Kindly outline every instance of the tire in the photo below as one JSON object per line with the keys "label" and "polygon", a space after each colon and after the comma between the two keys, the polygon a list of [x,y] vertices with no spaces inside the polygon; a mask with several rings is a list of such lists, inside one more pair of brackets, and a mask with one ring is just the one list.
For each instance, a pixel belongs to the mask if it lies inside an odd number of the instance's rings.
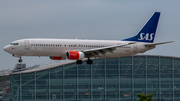
{"label": "tire", "polygon": [[78,64],[82,64],[82,60],[77,60],[76,63]]}
{"label": "tire", "polygon": [[22,59],[19,59],[18,62],[22,63]]}
{"label": "tire", "polygon": [[89,60],[86,61],[87,64],[92,64],[93,62],[93,61],[89,59]]}

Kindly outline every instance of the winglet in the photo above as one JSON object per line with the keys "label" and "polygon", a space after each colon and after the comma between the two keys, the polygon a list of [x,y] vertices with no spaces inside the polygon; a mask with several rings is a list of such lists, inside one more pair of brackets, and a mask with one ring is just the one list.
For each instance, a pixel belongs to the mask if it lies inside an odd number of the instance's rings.
{"label": "winglet", "polygon": [[129,41],[144,42],[148,42],[153,43],[157,27],[160,15],[160,12],[155,12],[145,24],[141,29],[136,36],[129,38],[121,40],[124,41]]}

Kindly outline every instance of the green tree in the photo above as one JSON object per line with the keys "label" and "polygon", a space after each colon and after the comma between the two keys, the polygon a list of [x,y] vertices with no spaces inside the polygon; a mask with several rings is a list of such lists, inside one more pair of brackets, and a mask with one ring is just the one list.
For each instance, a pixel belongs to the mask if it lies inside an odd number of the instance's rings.
{"label": "green tree", "polygon": [[147,96],[144,94],[141,93],[136,95],[140,98],[139,101],[155,101],[152,99],[153,95],[152,93],[147,95]]}

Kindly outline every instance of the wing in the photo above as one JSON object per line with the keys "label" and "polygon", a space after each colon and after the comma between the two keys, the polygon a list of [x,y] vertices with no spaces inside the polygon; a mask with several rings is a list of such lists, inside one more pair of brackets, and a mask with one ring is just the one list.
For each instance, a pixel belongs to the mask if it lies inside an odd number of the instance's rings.
{"label": "wing", "polygon": [[109,47],[96,48],[84,50],[81,52],[85,52],[83,53],[88,57],[99,56],[99,54],[106,55],[104,54],[108,52],[113,53],[114,50],[116,50],[116,48],[126,46],[132,44],[136,44],[134,43],[128,43],[126,44],[117,45],[107,46]]}
{"label": "wing", "polygon": [[150,43],[144,45],[146,46],[154,46],[163,44],[170,43],[175,42],[173,41],[168,41],[170,42],[166,42],[156,43]]}

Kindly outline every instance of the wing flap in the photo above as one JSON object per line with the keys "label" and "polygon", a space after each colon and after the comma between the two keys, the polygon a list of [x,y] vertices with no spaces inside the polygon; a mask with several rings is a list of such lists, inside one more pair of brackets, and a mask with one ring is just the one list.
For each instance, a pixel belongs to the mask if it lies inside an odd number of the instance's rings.
{"label": "wing flap", "polygon": [[108,52],[113,53],[114,50],[116,50],[116,48],[126,46],[132,44],[136,44],[134,43],[126,43],[128,44],[114,45],[100,48],[87,49],[82,51],[83,52],[87,55],[90,56],[99,56],[99,54],[106,55],[104,54]]}

